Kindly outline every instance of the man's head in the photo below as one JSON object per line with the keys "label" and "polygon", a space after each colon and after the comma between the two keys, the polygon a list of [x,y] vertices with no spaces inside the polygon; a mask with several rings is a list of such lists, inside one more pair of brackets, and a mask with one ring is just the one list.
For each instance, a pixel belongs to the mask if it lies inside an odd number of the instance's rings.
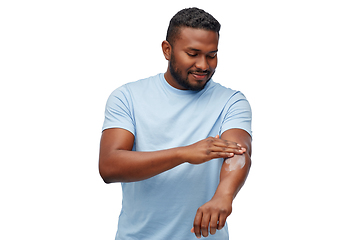
{"label": "man's head", "polygon": [[162,46],[164,54],[169,63],[168,70],[165,74],[165,78],[173,87],[184,90],[194,90],[198,91],[203,89],[214,73],[217,65],[217,50],[220,26],[219,22],[212,16],[201,9],[193,8],[180,10],[171,20],[168,29],[166,41],[163,42]]}

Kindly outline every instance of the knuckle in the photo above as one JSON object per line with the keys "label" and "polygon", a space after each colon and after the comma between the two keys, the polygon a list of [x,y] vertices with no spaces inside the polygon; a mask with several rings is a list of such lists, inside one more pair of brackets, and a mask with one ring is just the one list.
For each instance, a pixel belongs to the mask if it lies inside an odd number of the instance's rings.
{"label": "knuckle", "polygon": [[216,230],[216,229],[218,226],[218,224],[214,225],[210,225],[210,231],[212,231]]}
{"label": "knuckle", "polygon": [[231,209],[222,208],[220,209],[219,210],[220,214],[226,215],[230,215],[232,211]]}
{"label": "knuckle", "polygon": [[202,211],[205,212],[209,212],[210,211],[210,207],[206,206],[201,207]]}

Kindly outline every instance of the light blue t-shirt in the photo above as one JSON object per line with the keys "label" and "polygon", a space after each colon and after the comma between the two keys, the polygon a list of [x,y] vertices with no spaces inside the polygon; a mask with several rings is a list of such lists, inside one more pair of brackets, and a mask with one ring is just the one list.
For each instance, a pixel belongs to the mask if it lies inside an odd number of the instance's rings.
{"label": "light blue t-shirt", "polygon": [[[123,85],[114,91],[110,96],[107,102],[103,130],[111,128],[121,128],[130,131],[135,137],[133,151],[154,151],[189,145],[211,136],[220,135],[227,130],[234,128],[243,129],[251,135],[251,111],[249,103],[241,92],[232,90],[210,80],[202,91],[180,90],[176,89],[169,85],[161,73],[152,77]],[[218,185],[223,159],[214,159],[203,164],[195,165],[185,163],[151,178],[141,181],[122,184],[123,197],[122,208],[119,218],[116,240],[166,240],[170,239],[183,240],[197,239],[194,234],[190,232],[197,209],[212,198]],[[227,225],[214,235],[210,235],[207,239],[228,240],[228,230]]]}

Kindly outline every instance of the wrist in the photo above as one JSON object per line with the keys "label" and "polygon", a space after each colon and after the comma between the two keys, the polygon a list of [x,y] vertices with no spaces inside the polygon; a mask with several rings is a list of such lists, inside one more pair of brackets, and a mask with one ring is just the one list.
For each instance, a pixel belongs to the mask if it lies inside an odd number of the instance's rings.
{"label": "wrist", "polygon": [[188,160],[185,156],[185,147],[176,147],[178,148],[174,148],[174,154],[175,158],[179,165],[183,163],[189,162],[188,161]]}
{"label": "wrist", "polygon": [[218,188],[215,193],[212,199],[214,199],[219,198],[227,201],[231,203],[233,202],[234,198],[234,193],[231,191],[226,190],[222,189],[220,189]]}

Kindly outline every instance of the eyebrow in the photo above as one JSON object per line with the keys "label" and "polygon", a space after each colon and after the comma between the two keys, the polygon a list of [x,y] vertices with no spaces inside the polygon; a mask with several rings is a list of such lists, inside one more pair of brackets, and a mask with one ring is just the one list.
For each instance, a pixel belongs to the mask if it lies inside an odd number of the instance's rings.
{"label": "eyebrow", "polygon": [[[201,50],[193,48],[189,48],[187,49],[193,51],[197,52],[201,52]],[[208,52],[211,53],[217,53],[218,51],[218,49],[217,49],[213,51]]]}

